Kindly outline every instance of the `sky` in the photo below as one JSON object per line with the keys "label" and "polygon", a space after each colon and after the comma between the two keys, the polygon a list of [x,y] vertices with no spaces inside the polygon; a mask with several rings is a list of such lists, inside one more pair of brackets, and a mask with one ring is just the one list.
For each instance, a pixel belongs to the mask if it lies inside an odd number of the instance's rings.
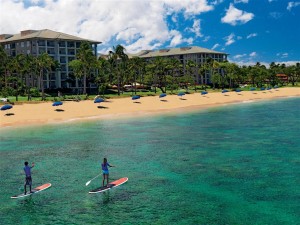
{"label": "sky", "polygon": [[191,46],[198,46],[229,54],[228,61],[243,65],[254,65],[257,61],[267,65],[271,62],[293,64],[300,61],[300,1],[284,0],[0,0],[0,34],[15,34],[23,30],[32,29],[36,30],[43,29],[48,29],[103,42],[98,47],[99,53],[105,54],[115,46],[119,44],[125,47],[127,53],[134,53],[145,50]]}

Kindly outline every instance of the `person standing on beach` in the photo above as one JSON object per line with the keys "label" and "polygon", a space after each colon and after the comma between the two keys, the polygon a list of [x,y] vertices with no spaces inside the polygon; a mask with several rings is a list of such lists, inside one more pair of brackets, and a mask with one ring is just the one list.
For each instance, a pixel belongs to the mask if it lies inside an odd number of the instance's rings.
{"label": "person standing on beach", "polygon": [[102,185],[103,187],[104,185],[105,179],[106,181],[106,186],[108,186],[109,182],[109,172],[108,167],[113,167],[115,166],[111,165],[107,162],[107,158],[104,158],[103,161],[102,165],[101,163],[102,167],[103,176]]}
{"label": "person standing on beach", "polygon": [[28,162],[27,161],[23,164],[25,165],[24,169],[25,175],[24,192],[25,196],[26,194],[26,187],[28,184],[30,188],[30,192],[31,194],[32,181],[31,174],[31,170],[34,166],[34,162],[32,162],[32,166],[28,166]]}

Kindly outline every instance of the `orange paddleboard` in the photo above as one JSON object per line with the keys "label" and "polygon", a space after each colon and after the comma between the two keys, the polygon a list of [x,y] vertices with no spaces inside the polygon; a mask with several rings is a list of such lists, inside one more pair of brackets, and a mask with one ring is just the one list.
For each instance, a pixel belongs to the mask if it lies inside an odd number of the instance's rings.
{"label": "orange paddleboard", "polygon": [[48,183],[44,184],[33,189],[32,190],[31,192],[28,191],[25,195],[24,193],[17,195],[10,197],[12,198],[21,198],[26,197],[39,192],[44,190],[50,187],[51,187],[51,183]]}
{"label": "orange paddleboard", "polygon": [[128,181],[128,178],[126,177],[122,178],[121,178],[115,181],[109,183],[108,186],[100,187],[89,192],[90,194],[94,194],[103,192],[109,190],[122,184],[123,184]]}

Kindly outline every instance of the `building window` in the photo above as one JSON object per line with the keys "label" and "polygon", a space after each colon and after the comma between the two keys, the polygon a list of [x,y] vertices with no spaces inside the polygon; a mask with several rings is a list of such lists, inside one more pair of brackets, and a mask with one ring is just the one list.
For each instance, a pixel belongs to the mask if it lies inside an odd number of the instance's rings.
{"label": "building window", "polygon": [[45,46],[45,41],[43,40],[39,40],[38,43],[39,46]]}
{"label": "building window", "polygon": [[67,47],[72,48],[74,48],[75,47],[75,43],[73,42],[67,42]]}
{"label": "building window", "polygon": [[57,44],[59,44],[59,47],[65,47],[66,45],[65,46],[65,41],[61,41]]}
{"label": "building window", "polygon": [[24,47],[24,42],[21,42],[21,47]]}

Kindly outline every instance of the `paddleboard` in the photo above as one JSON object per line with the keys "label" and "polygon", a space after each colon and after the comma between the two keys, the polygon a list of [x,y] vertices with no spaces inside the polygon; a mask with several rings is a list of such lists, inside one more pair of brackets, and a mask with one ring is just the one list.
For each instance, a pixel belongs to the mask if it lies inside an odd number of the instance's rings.
{"label": "paddleboard", "polygon": [[109,183],[108,186],[100,187],[96,189],[90,191],[89,193],[92,194],[100,193],[111,189],[120,185],[123,184],[128,181],[128,178],[126,177],[122,178],[121,178],[115,181]]}
{"label": "paddleboard", "polygon": [[46,183],[31,190],[31,192],[28,191],[25,195],[24,193],[17,195],[10,197],[12,198],[21,198],[26,197],[39,192],[44,190],[50,187],[51,187],[51,183]]}

